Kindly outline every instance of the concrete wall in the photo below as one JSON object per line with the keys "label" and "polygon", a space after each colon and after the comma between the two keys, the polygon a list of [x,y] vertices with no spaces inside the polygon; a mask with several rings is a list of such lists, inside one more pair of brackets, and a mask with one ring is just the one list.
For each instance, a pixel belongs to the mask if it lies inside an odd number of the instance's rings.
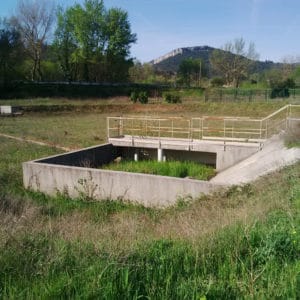
{"label": "concrete wall", "polygon": [[[134,152],[138,152],[140,156],[146,151],[150,157],[157,158],[157,149],[146,149],[114,146],[111,144],[106,144],[59,155],[49,157],[34,161],[23,163],[23,179],[25,187],[51,195],[56,195],[57,192],[66,193],[71,197],[76,197],[83,196],[95,199],[122,199],[128,201],[132,201],[147,206],[156,206],[163,207],[175,204],[179,197],[198,197],[202,194],[207,194],[219,188],[221,186],[205,181],[151,175],[122,172],[91,168],[97,167],[110,162],[116,157],[121,156],[133,159]],[[225,148],[219,147],[217,154],[206,152],[189,151],[164,149],[167,159],[187,159],[202,162],[211,163],[215,163],[220,166],[228,166],[243,158],[248,156],[257,151],[257,147],[239,147],[235,146],[226,146]]]}
{"label": "concrete wall", "polygon": [[292,131],[296,131],[295,132],[297,131],[295,130],[300,131],[300,119],[298,118],[288,118],[287,120],[288,124],[288,128]]}
{"label": "concrete wall", "polygon": [[43,163],[65,165],[71,166],[92,167],[98,167],[102,165],[110,162],[118,156],[119,156],[117,148],[110,144],[105,144],[99,146],[91,147],[83,149],[49,157],[38,160],[37,161]]}
{"label": "concrete wall", "polygon": [[51,195],[56,195],[58,191],[63,193],[67,193],[71,197],[76,197],[83,195],[97,199],[120,199],[138,203],[145,206],[158,207],[165,207],[176,203],[178,197],[184,197],[189,196],[193,197],[198,197],[202,194],[207,194],[220,187],[209,182],[189,179],[183,179],[160,176],[113,171],[78,167],[57,165],[32,161],[23,163],[23,179],[25,187]]}
{"label": "concrete wall", "polygon": [[258,145],[254,147],[232,146],[228,145],[226,146],[225,146],[223,150],[218,150],[217,153],[217,157],[216,168],[218,172],[222,171],[236,164],[249,157],[260,150]]}
{"label": "concrete wall", "polygon": [[[177,150],[163,149],[163,156],[165,156],[167,161],[173,160],[186,161],[193,161],[199,163],[210,165],[216,167],[216,153],[202,152],[189,151]],[[138,154],[139,159],[150,159],[157,160],[157,149],[150,148],[128,147],[117,147],[119,155],[123,158],[133,160],[135,152]]]}
{"label": "concrete wall", "polygon": [[[160,147],[166,153],[171,155],[171,157],[181,160],[189,159],[209,164],[215,165],[217,171],[222,171],[245,159],[260,150],[260,146],[258,143],[228,142],[225,144],[221,141],[195,140],[192,141],[188,140],[163,138],[159,139],[153,139],[149,138],[145,139],[141,138],[135,138],[133,142],[131,137],[126,136],[122,138],[110,138],[109,140],[114,146],[135,149],[144,149],[149,152],[152,158],[157,157],[157,149]],[[168,159],[168,155],[166,155],[167,161]],[[198,154],[193,154],[194,151]],[[130,154],[130,150],[127,150]]]}

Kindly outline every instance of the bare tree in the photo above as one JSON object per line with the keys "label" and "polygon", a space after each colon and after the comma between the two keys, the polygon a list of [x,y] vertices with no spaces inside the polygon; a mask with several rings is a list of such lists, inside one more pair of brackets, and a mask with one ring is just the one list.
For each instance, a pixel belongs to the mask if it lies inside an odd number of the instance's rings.
{"label": "bare tree", "polygon": [[300,56],[286,56],[282,59],[281,64],[281,70],[282,80],[287,80],[287,79],[292,77],[293,75],[293,73],[299,64],[300,60]]}
{"label": "bare tree", "polygon": [[252,43],[249,44],[248,49],[246,49],[246,43],[243,38],[239,38],[231,42],[226,43],[222,48],[214,51],[210,59],[212,65],[215,70],[223,75],[227,85],[233,85],[237,88],[239,86],[241,79],[247,76],[250,68],[254,61],[258,59],[258,55],[255,49],[255,45]]}
{"label": "bare tree", "polygon": [[45,0],[19,0],[17,8],[17,14],[15,20],[19,28],[22,38],[25,47],[30,57],[33,61],[33,64],[31,72],[31,80],[42,80],[41,63],[41,59],[42,49],[47,39],[51,29],[54,19],[54,6],[53,2]]}

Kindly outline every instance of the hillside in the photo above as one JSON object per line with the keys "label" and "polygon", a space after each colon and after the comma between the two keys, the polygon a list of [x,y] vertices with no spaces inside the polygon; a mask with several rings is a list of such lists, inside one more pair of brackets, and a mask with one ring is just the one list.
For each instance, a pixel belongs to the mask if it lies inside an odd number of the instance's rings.
{"label": "hillside", "polygon": [[[150,63],[154,66],[156,70],[166,72],[176,73],[181,62],[183,60],[187,58],[201,59],[203,61],[210,71],[210,75],[212,76],[214,75],[209,60],[211,55],[213,51],[218,49],[208,46],[196,46],[194,47],[189,47],[179,48],[172,51],[158,58],[151,61]],[[280,66],[280,63],[275,63],[271,61],[255,61],[253,68],[253,72],[258,72],[259,73],[272,68]]]}

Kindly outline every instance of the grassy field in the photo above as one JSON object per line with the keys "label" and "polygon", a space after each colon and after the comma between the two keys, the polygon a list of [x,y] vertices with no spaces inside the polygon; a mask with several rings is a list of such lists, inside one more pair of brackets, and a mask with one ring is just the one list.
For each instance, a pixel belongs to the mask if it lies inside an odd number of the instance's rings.
{"label": "grassy field", "polygon": [[[260,299],[296,299],[300,297],[300,163],[260,179],[252,184],[237,186],[210,196],[201,197],[194,201],[180,201],[174,206],[164,210],[147,208],[118,201],[86,202],[82,199],[69,199],[59,194],[54,198],[22,189],[21,162],[57,153],[58,149],[30,144],[0,137],[0,299],[14,298],[27,299],[79,298],[84,299],[96,298],[103,299],[231,299],[251,298]],[[40,139],[78,147],[99,143],[101,139],[105,139],[104,114],[89,113],[83,114],[64,113],[52,114],[36,113],[17,118],[0,118],[0,132]],[[247,105],[240,107],[231,105],[232,112],[255,115],[259,109]],[[209,104],[201,113],[210,113],[222,114],[231,111],[221,105],[214,109]],[[271,112],[276,104],[264,104],[261,115]],[[196,112],[187,110],[184,114],[193,114]]]}
{"label": "grassy field", "polygon": [[[189,104],[150,104],[146,105],[136,104],[123,104],[122,100],[118,102],[111,99],[108,105],[100,105],[103,109],[99,109],[94,106],[83,105],[84,101],[78,101],[78,105],[85,107],[85,111],[77,110],[71,111],[61,111],[27,112],[23,116],[14,118],[0,118],[0,133],[8,134],[19,137],[34,139],[52,144],[75,148],[85,147],[105,142],[106,140],[106,116],[135,115],[159,115],[181,117],[197,117],[205,115],[234,116],[264,117],[286,104],[286,102],[239,103],[229,103],[225,105],[222,103],[206,103],[202,102]],[[50,108],[52,103],[60,100],[46,100],[44,100]],[[19,101],[31,101],[29,100],[16,100]]]}

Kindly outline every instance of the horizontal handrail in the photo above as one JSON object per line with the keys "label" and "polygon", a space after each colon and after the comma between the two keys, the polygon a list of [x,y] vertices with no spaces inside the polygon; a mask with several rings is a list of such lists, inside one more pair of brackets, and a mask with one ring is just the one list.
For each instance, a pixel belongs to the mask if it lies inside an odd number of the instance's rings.
{"label": "horizontal handrail", "polygon": [[268,115],[267,117],[261,119],[246,117],[241,117],[225,116],[221,117],[215,116],[205,116],[189,118],[179,117],[163,117],[147,116],[107,117],[107,127],[108,139],[113,131],[116,136],[131,135],[149,136],[178,138],[199,139],[204,139],[206,138],[220,140],[241,140],[245,141],[252,140],[256,140],[260,142],[279,132],[287,127],[287,118],[292,115],[292,108],[300,108],[300,105],[289,104]]}

